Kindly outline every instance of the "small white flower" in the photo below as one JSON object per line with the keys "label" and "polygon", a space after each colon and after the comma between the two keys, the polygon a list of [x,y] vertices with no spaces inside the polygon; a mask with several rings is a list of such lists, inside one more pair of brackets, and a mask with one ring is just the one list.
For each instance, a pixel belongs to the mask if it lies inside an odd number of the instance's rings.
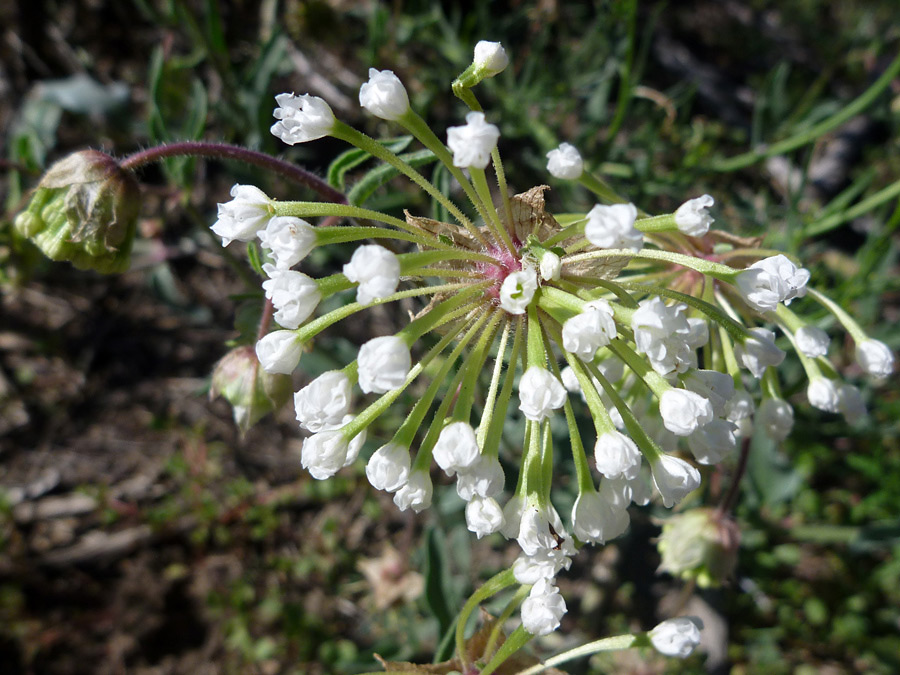
{"label": "small white flower", "polygon": [[359,101],[361,106],[375,116],[388,121],[395,121],[401,118],[409,109],[409,99],[406,89],[398,77],[390,70],[380,71],[374,68],[369,68],[369,80],[361,86],[359,93]]}
{"label": "small white flower", "polygon": [[356,300],[362,304],[368,304],[373,301],[386,298],[395,292],[399,283],[400,273],[400,262],[396,255],[387,249],[378,245],[362,245],[355,250],[349,263],[343,265],[343,272],[347,279],[358,284]]}
{"label": "small white flower", "polygon": [[710,422],[714,417],[713,408],[709,400],[694,392],[675,388],[666,391],[660,399],[659,408],[666,429],[679,436],[688,436],[701,426]]}
{"label": "small white flower", "polygon": [[830,339],[826,332],[814,326],[807,325],[798,329],[794,335],[794,340],[799,351],[809,358],[815,358],[826,355],[830,344]]}
{"label": "small white flower", "polygon": [[751,395],[745,390],[737,390],[734,395],[727,403],[725,418],[729,421],[737,423],[751,417],[755,410],[755,404]]}
{"label": "small white flower", "polygon": [[662,375],[667,375],[673,372],[683,372],[696,364],[695,346],[704,335],[701,324],[693,323],[686,318],[686,306],[682,302],[668,307],[659,296],[640,301],[638,309],[632,315],[631,324],[637,351],[646,355],[655,371]]}
{"label": "small white flower", "polygon": [[565,602],[556,586],[546,579],[540,579],[532,588],[528,596],[522,604],[521,612],[523,628],[533,635],[546,635],[554,631],[559,627],[561,619],[565,614],[567,610]]}
{"label": "small white flower", "polygon": [[785,400],[776,398],[764,398],[756,413],[756,424],[760,426],[767,436],[776,441],[782,441],[787,438],[793,428],[794,420],[793,409]]}
{"label": "small white flower", "polygon": [[807,390],[807,395],[809,402],[813,407],[826,412],[837,413],[839,410],[839,397],[837,384],[832,380],[821,376],[819,377],[814,377],[809,383]]}
{"label": "small white flower", "polygon": [[578,150],[573,145],[563,142],[559,147],[548,152],[546,156],[548,160],[547,167],[548,172],[553,176],[560,179],[569,180],[576,180],[580,178],[583,173],[584,167],[583,160]]}
{"label": "small white flower", "polygon": [[706,210],[714,204],[714,200],[709,194],[705,194],[700,197],[689,200],[680,206],[674,213],[674,218],[679,231],[689,236],[698,237],[705,235],[713,222],[713,219]]}
{"label": "small white flower", "polygon": [[479,69],[483,69],[485,77],[492,77],[505,70],[509,63],[509,59],[501,43],[481,40],[477,43],[474,49],[474,62]]}
{"label": "small white flower", "polygon": [[616,337],[617,331],[611,308],[607,302],[600,300],[592,303],[579,314],[570,318],[564,322],[562,329],[563,347],[585,361],[591,361],[598,349],[607,345]]}
{"label": "small white flower", "polygon": [[458,421],[447,425],[441,431],[433,450],[433,459],[448,476],[452,476],[458,471],[469,469],[480,459],[480,451],[473,428],[466,422]]}
{"label": "small white flower", "polygon": [[565,530],[558,514],[552,506],[540,507],[533,501],[525,506],[519,520],[519,530],[516,537],[520,547],[526,556],[533,556],[542,551],[554,550],[559,548],[559,543],[557,537],[565,536]]}
{"label": "small white flower", "polygon": [[232,201],[218,204],[218,216],[216,221],[211,227],[212,231],[218,236],[222,238],[222,246],[226,246],[235,240],[242,241],[250,241],[255,237],[258,230],[265,227],[271,216],[271,199],[255,186],[235,184],[231,190]]}
{"label": "small white flower", "polygon": [[378,448],[369,460],[366,466],[366,475],[371,485],[376,489],[392,492],[398,490],[408,482],[410,474],[410,458],[409,451],[406,447],[393,443],[389,443]]}
{"label": "small white flower", "polygon": [[643,247],[643,234],[633,227],[637,216],[637,210],[633,203],[625,204],[603,205],[597,203],[587,214],[587,222],[585,226],[585,236],[591,244],[599,248],[608,249],[630,249],[637,252]]}
{"label": "small white flower", "polygon": [[487,123],[484,114],[480,112],[469,112],[466,117],[467,124],[463,126],[450,127],[447,131],[447,145],[454,154],[453,159],[454,166],[461,168],[473,168],[484,169],[490,159],[491,153],[496,146],[501,132],[495,125]]}
{"label": "small white flower", "polygon": [[306,142],[324,137],[330,134],[335,124],[334,114],[329,105],[321,98],[307,94],[298,96],[293,94],[282,93],[275,97],[278,107],[274,110],[273,115],[278,121],[270,129],[271,133],[289,145]]}
{"label": "small white flower", "polygon": [[[342,468],[355,461],[365,437],[364,431],[349,441],[339,427],[321,431],[307,438],[301,448],[301,464],[316,480],[323,480],[332,477]],[[346,416],[344,422],[352,421],[352,416]]]}
{"label": "small white flower", "polygon": [[632,493],[631,501],[639,506],[644,506],[648,504],[652,496],[652,483],[650,470],[643,467],[639,474],[634,480],[627,481]]}
{"label": "small white flower", "polygon": [[395,336],[384,336],[371,339],[361,346],[358,355],[358,374],[360,387],[364,393],[384,393],[401,387],[404,383],[411,367],[411,357],[409,348],[403,340]]}
{"label": "small white flower", "polygon": [[262,248],[271,250],[277,269],[290,269],[308,255],[316,243],[315,229],[306,221],[296,217],[288,216],[275,216],[270,219],[264,228],[257,232]]}
{"label": "small white flower", "polygon": [[751,337],[747,337],[744,342],[735,344],[735,353],[738,360],[756,379],[761,378],[767,367],[780,365],[785,357],[785,353],[775,345],[775,334],[767,329],[758,327],[750,329]]}
{"label": "small white flower", "polygon": [[739,274],[736,279],[737,288],[748,304],[759,312],[775,311],[779,302],[787,304],[796,297],[803,297],[806,293],[806,285],[811,274],[804,268],[799,268],[783,255],[777,255],[758,261]]}
{"label": "small white flower", "polygon": [[551,251],[546,251],[540,259],[539,270],[541,278],[546,281],[558,280],[560,278],[561,266],[561,261],[558,255]]}
{"label": "small white flower", "polygon": [[456,486],[458,495],[464,500],[468,502],[477,496],[483,498],[495,497],[501,493],[505,482],[505,476],[501,464],[496,456],[480,455],[477,461],[467,469],[458,473]]}
{"label": "small white flower", "polygon": [[503,511],[494,498],[475,497],[466,504],[465,513],[467,528],[472,532],[476,534],[478,539],[486,535],[499,531],[504,526]]}
{"label": "small white flower", "polygon": [[541,422],[549,417],[553,410],[560,408],[564,405],[566,398],[566,390],[555,376],[543,367],[537,366],[530,366],[520,378],[519,389],[520,409],[527,418],[534,421]]}
{"label": "small white flower", "polygon": [[533,297],[537,287],[537,275],[532,267],[525,267],[521,270],[509,274],[502,283],[499,292],[500,307],[511,314],[517,315],[524,314]]}
{"label": "small white flower", "polygon": [[894,357],[889,347],[884,343],[875,339],[868,339],[856,345],[856,358],[859,364],[865,372],[877,378],[886,378],[893,372],[894,366]]}
{"label": "small white flower", "polygon": [[615,478],[622,477],[633,480],[638,474],[641,466],[642,456],[637,446],[631,438],[617,431],[612,431],[600,435],[595,443],[594,453],[597,471],[608,478]]}
{"label": "small white flower", "polygon": [[566,535],[561,538],[561,543],[558,548],[539,549],[532,555],[521,554],[514,562],[513,569],[515,580],[522,584],[534,584],[542,579],[553,580],[560,571],[571,567],[571,558],[576,552],[573,540]]}
{"label": "small white flower", "polygon": [[505,524],[501,529],[501,533],[508,539],[517,538],[520,530],[521,520],[525,506],[525,502],[522,497],[515,495],[508,500],[503,509]]}
{"label": "small white flower", "polygon": [[314,433],[320,431],[328,426],[339,423],[349,411],[351,403],[351,383],[345,374],[339,371],[328,371],[319,376],[303,388],[294,394],[294,403],[296,418],[302,428]]}
{"label": "small white flower", "polygon": [[838,388],[838,407],[841,413],[849,423],[857,422],[867,416],[867,411],[865,402],[859,389],[851,384],[843,383]]}
{"label": "small white flower", "polygon": [[703,627],[702,621],[696,617],[679,617],[664,621],[651,630],[648,635],[653,646],[662,654],[670,657],[687,658],[700,643],[701,637],[700,631]]}
{"label": "small white flower", "polygon": [[699,486],[701,482],[700,474],[695,468],[683,460],[673,456],[662,454],[650,464],[654,483],[663,501],[664,506],[670,508]]}
{"label": "small white flower", "polygon": [[685,339],[691,349],[697,349],[706,345],[709,341],[709,329],[708,322],[704,319],[697,317],[690,317],[687,319],[689,331]]}
{"label": "small white flower", "polygon": [[723,419],[715,419],[699,428],[687,438],[688,446],[698,463],[706,465],[716,464],[734,452],[737,448],[737,439],[735,433],[738,425]]}
{"label": "small white flower", "polygon": [[315,280],[304,274],[293,270],[285,269],[279,269],[267,263],[262,268],[271,277],[262,284],[266,297],[271,300],[275,309],[274,318],[276,322],[284,328],[295,329],[313,313],[321,300],[321,293]]}
{"label": "small white flower", "polygon": [[396,491],[393,500],[396,506],[402,511],[412,508],[414,512],[418,513],[430,506],[432,501],[433,485],[427,471],[421,470],[415,470],[410,473],[408,482]]}
{"label": "small white flower", "polygon": [[574,370],[571,367],[567,366],[561,371],[561,381],[566,390],[571,393],[581,393],[581,385]]}
{"label": "small white flower", "polygon": [[725,417],[727,405],[734,395],[735,391],[734,381],[732,377],[726,373],[710,370],[692,370],[682,381],[685,388],[690,390],[707,399],[712,406],[714,415],[718,417]]}
{"label": "small white flower", "polygon": [[581,541],[587,543],[603,544],[623,534],[627,529],[630,523],[630,518],[626,508],[613,505],[610,501],[595,491],[584,491],[578,496],[573,507],[572,518],[574,535]]}
{"label": "small white flower", "polygon": [[299,362],[302,353],[303,347],[295,332],[291,330],[278,330],[267,334],[257,342],[255,350],[260,363],[264,370],[269,373],[286,374],[291,374]]}

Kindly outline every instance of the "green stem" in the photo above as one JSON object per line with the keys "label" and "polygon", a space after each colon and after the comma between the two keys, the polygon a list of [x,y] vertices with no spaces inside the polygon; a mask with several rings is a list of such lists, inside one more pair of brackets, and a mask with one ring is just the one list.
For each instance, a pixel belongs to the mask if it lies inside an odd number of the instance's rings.
{"label": "green stem", "polygon": [[501,646],[485,667],[479,671],[479,675],[491,675],[504,661],[530,641],[534,636],[531,634],[520,625],[513,632]]}
{"label": "green stem", "polygon": [[637,252],[626,249],[607,249],[566,256],[561,261],[563,265],[589,260],[625,258],[640,260],[656,260],[665,262],[669,264],[682,266],[723,281],[731,282],[740,271],[722,264],[672,252],[655,250],[642,250]]}
{"label": "green stem", "polygon": [[456,645],[457,655],[460,660],[463,672],[468,672],[471,663],[466,649],[465,634],[466,625],[471,614],[483,601],[517,582],[512,569],[506,569],[491,578],[470,596],[464,605],[457,620],[456,633]]}
{"label": "green stem", "polygon": [[486,408],[479,429],[479,435],[482,429],[486,427],[486,434],[478,436],[479,444],[482,449],[482,454],[488,456],[497,456],[503,433],[503,428],[506,421],[506,413],[511,399],[516,371],[516,365],[522,351],[524,327],[522,319],[518,316],[516,326],[516,331],[505,379],[496,405],[490,410]]}
{"label": "green stem", "polygon": [[856,218],[868,212],[883,203],[892,199],[900,194],[900,181],[897,181],[863,200],[852,207],[823,219],[804,228],[803,237],[810,237],[823,234],[843,223]]}
{"label": "green stem", "polygon": [[507,604],[501,613],[494,621],[494,626],[490,634],[483,653],[487,657],[494,655],[495,646],[502,634],[503,627],[508,620],[529,594],[530,587],[526,585],[519,588]]}
{"label": "green stem", "polygon": [[810,142],[836,128],[859,114],[876,100],[884,90],[888,88],[894,79],[900,72],[900,57],[898,55],[871,87],[856,99],[838,112],[807,130],[785,140],[730,158],[713,162],[709,169],[715,171],[724,172],[733,171],[747,167],[762,159],[789,152]]}
{"label": "green stem", "polygon": [[579,179],[579,181],[582,185],[595,194],[603,201],[609,204],[622,203],[627,203],[627,201],[616,193],[608,184],[597,176],[585,170]]}
{"label": "green stem", "polygon": [[844,310],[832,300],[820,292],[811,288],[807,288],[807,294],[822,305],[832,313],[850,334],[854,341],[858,344],[868,339],[868,337],[865,332],[855,320]]}
{"label": "green stem", "polygon": [[548,669],[578,658],[602,652],[623,650],[636,646],[637,637],[633,635],[624,635],[609,637],[586,644],[562,653],[549,659],[543,663],[535,665],[517,673],[516,675],[535,675]]}
{"label": "green stem", "polygon": [[356,206],[340,204],[331,204],[319,202],[285,201],[275,201],[273,205],[276,215],[283,216],[294,216],[304,218],[326,216],[333,216],[341,218],[351,218],[366,219],[391,225],[401,230],[427,238],[429,245],[435,248],[446,249],[453,249],[452,245],[445,243],[430,235],[423,233],[422,230],[402,220],[377,211]]}
{"label": "green stem", "polygon": [[484,449],[484,441],[492,418],[498,392],[500,386],[500,382],[510,330],[511,320],[507,317],[495,360],[487,396],[485,400],[483,413],[476,434],[476,440],[479,447]]}

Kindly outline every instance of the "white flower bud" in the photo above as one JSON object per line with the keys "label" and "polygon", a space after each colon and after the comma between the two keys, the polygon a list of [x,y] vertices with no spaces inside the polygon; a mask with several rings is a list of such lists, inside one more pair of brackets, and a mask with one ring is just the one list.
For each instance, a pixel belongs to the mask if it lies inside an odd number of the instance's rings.
{"label": "white flower bud", "polygon": [[518,544],[526,556],[533,556],[542,551],[548,551],[560,547],[557,538],[565,535],[565,530],[557,512],[552,506],[538,507],[534,502],[529,505],[526,505],[522,512],[517,539]]}
{"label": "white flower bud", "polygon": [[[607,345],[616,337],[617,331],[612,311],[605,301],[595,301],[581,313],[566,320],[562,328],[563,348],[585,361],[591,361],[598,349]],[[602,302],[602,305],[595,303]]]}
{"label": "white flower bud", "polygon": [[838,408],[848,423],[854,423],[866,417],[868,413],[866,407],[865,402],[859,389],[851,384],[843,383],[838,388]]}
{"label": "white flower bud", "polygon": [[302,428],[314,433],[320,431],[325,428],[339,423],[349,411],[351,403],[351,384],[346,375],[339,371],[328,371],[319,376],[303,388],[294,394],[294,403],[296,418]]}
{"label": "white flower bud", "polygon": [[495,125],[487,123],[484,114],[480,112],[469,112],[466,117],[467,124],[463,126],[450,127],[447,131],[447,145],[454,154],[453,159],[454,166],[461,168],[467,168],[471,167],[483,169],[487,166],[491,153],[496,146],[501,132]]}
{"label": "white flower bud", "polygon": [[689,236],[698,237],[703,236],[708,232],[713,219],[706,210],[714,204],[714,200],[710,195],[706,194],[700,197],[689,200],[680,206],[674,213],[675,222],[680,232]]}
{"label": "white flower bud", "polygon": [[433,450],[432,458],[448,476],[452,476],[458,471],[462,471],[470,468],[477,462],[481,455],[473,428],[466,422],[458,421],[449,424],[442,429]]}
{"label": "white flower bud", "polygon": [[358,284],[356,300],[362,304],[368,304],[374,300],[383,299],[393,294],[396,290],[399,283],[400,273],[400,264],[396,255],[384,247],[377,245],[364,245],[357,248],[354,252],[349,263],[343,265],[343,272],[347,279]]}
{"label": "white flower bud", "polygon": [[773,332],[763,328],[753,328],[749,330],[753,336],[745,339],[743,343],[735,343],[735,353],[738,360],[756,378],[761,378],[767,367],[780,365],[786,354],[774,344],[775,336]]}
{"label": "white flower bud", "polygon": [[548,160],[547,167],[548,172],[553,176],[560,179],[569,180],[576,180],[580,178],[583,173],[584,167],[583,160],[579,152],[573,145],[564,142],[556,149],[549,151],[546,156]]}
{"label": "white flower bud", "polygon": [[685,461],[673,456],[662,454],[650,464],[654,483],[663,501],[664,506],[670,508],[699,486],[701,482],[700,472]]}
{"label": "white flower bud", "polygon": [[541,422],[548,418],[554,410],[562,407],[566,399],[566,390],[555,376],[543,367],[537,366],[530,366],[520,378],[519,389],[520,409],[527,418],[534,421]]}
{"label": "white flower bud", "polygon": [[647,468],[642,468],[638,476],[634,479],[627,482],[632,491],[632,495],[631,499],[633,503],[639,506],[644,506],[648,504],[652,496],[652,484],[650,472]]}
{"label": "white flower bud", "polygon": [[713,412],[716,417],[724,417],[726,413],[726,405],[735,394],[734,379],[726,373],[710,370],[692,370],[683,380],[684,387],[707,399],[712,406]]}
{"label": "white flower bud", "polygon": [[637,208],[631,203],[625,204],[603,205],[597,203],[587,214],[587,222],[585,226],[585,236],[591,244],[599,248],[608,249],[630,249],[637,252],[643,247],[643,234],[633,227],[637,216]]}
{"label": "white flower bud", "polygon": [[411,367],[411,355],[408,347],[403,340],[395,336],[384,336],[371,339],[360,347],[358,355],[358,369],[359,385],[364,393],[384,393],[400,388],[404,383]]}
{"label": "white flower bud", "polygon": [[557,549],[552,548],[540,549],[532,555],[521,554],[514,562],[513,569],[515,580],[522,584],[534,584],[543,579],[552,581],[561,569],[568,569],[571,565],[571,558],[576,552],[573,540],[564,534]]}
{"label": "white flower bud", "polygon": [[376,489],[391,492],[397,491],[408,482],[410,474],[410,459],[409,450],[405,447],[392,442],[378,448],[369,460],[366,466],[366,475],[371,485]]}
{"label": "white flower bud", "polygon": [[527,598],[523,601],[521,611],[523,628],[533,635],[546,635],[554,631],[559,627],[561,619],[565,614],[567,610],[565,602],[558,590],[551,582],[545,579],[540,579],[532,588]]}
{"label": "white flower bud", "polygon": [[708,465],[716,464],[734,452],[737,448],[737,441],[735,433],[738,425],[723,419],[715,419],[699,428],[687,438],[688,446],[699,464]]}
{"label": "white flower bud", "polygon": [[756,414],[756,422],[770,438],[776,441],[782,441],[787,438],[793,428],[794,420],[793,409],[784,399],[767,398],[762,401]]}
{"label": "white flower bud", "polygon": [[571,393],[581,393],[581,385],[574,370],[571,367],[567,366],[561,371],[561,381],[566,390]]}
{"label": "white flower bud", "polygon": [[758,261],[739,274],[736,279],[737,288],[748,304],[759,312],[775,311],[779,302],[787,304],[796,297],[803,297],[806,293],[806,285],[811,274],[804,268],[799,268],[783,255],[777,255]]}
{"label": "white flower bud", "polygon": [[315,229],[307,222],[297,217],[285,216],[274,216],[268,222],[265,227],[257,232],[262,248],[271,250],[277,268],[282,269],[291,268],[305,258],[316,244]]}
{"label": "white flower bud", "polygon": [[687,436],[695,431],[699,427],[710,422],[714,417],[713,408],[709,400],[691,391],[679,389],[669,389],[662,396],[659,403],[659,409],[666,429],[679,436]]}
{"label": "white flower bud", "polygon": [[501,533],[508,539],[517,538],[519,533],[522,515],[525,507],[525,503],[521,496],[515,495],[508,500],[503,509],[505,525],[501,529]]}
{"label": "white flower bud", "polygon": [[814,377],[809,383],[807,390],[807,396],[810,404],[814,407],[825,412],[836,413],[839,411],[839,400],[837,384],[832,380],[819,376],[821,377]]}
{"label": "white flower bud", "polygon": [[700,643],[701,637],[700,631],[703,627],[702,621],[696,617],[679,617],[664,621],[651,630],[648,635],[653,646],[661,653],[666,656],[681,658],[687,658]]}
{"label": "white flower bud", "polygon": [[754,400],[748,392],[744,390],[738,390],[732,398],[727,403],[725,416],[727,420],[735,423],[750,418],[753,414],[755,410]]}
{"label": "white flower bud", "polygon": [[429,507],[432,501],[433,487],[430,477],[426,471],[414,471],[410,473],[408,482],[396,491],[393,500],[396,506],[402,511],[412,508],[417,513]]}
{"label": "white flower bud", "polygon": [[359,93],[359,101],[361,106],[375,116],[388,121],[395,121],[401,118],[409,109],[409,99],[406,89],[398,77],[390,70],[380,71],[374,68],[369,68],[369,80],[361,86]]}
{"label": "white flower bud", "polygon": [[665,376],[673,372],[683,372],[696,364],[696,355],[693,351],[694,347],[704,336],[703,332],[705,324],[693,323],[687,319],[685,314],[687,307],[682,302],[668,307],[659,296],[640,301],[638,309],[632,314],[631,325],[637,351],[646,355],[655,371]]}
{"label": "white flower bud", "polygon": [[627,529],[630,523],[630,518],[626,508],[614,505],[600,494],[594,491],[583,491],[577,498],[573,507],[572,518],[574,535],[581,541],[587,543],[603,544],[623,534]]}
{"label": "white flower bud", "polygon": [[218,218],[211,228],[216,235],[222,238],[222,246],[226,246],[235,240],[246,242],[252,240],[260,229],[264,228],[271,217],[271,199],[255,186],[235,184],[231,190],[232,201],[218,204]]}
{"label": "white flower bud", "polygon": [[261,365],[267,373],[291,374],[299,362],[303,347],[295,332],[291,330],[277,330],[266,335],[257,342],[255,350]]}
{"label": "white flower bud", "polygon": [[798,329],[794,335],[794,340],[799,351],[809,358],[815,358],[826,355],[830,344],[830,339],[826,332],[814,326],[807,325]]}
{"label": "white flower bud", "polygon": [[475,497],[466,504],[465,513],[467,528],[476,535],[479,540],[486,535],[499,531],[504,526],[503,512],[496,500],[492,498]]}
{"label": "white flower bud", "polygon": [[633,479],[639,474],[642,456],[637,446],[631,438],[617,431],[612,431],[600,435],[595,443],[594,453],[597,471],[608,478],[624,477],[628,479]]}
{"label": "white flower bud", "polygon": [[321,98],[310,95],[298,95],[283,93],[275,97],[278,107],[274,110],[273,115],[278,121],[270,129],[271,133],[289,145],[306,142],[324,137],[330,134],[335,124],[334,114],[329,105]]}
{"label": "white flower bud", "polygon": [[331,477],[341,469],[354,461],[365,438],[364,432],[353,438],[352,442],[345,437],[340,428],[334,428],[321,431],[306,439],[301,448],[301,464],[316,480],[323,480]]}
{"label": "white flower bud", "polygon": [[520,315],[525,313],[528,306],[532,300],[537,287],[537,276],[533,268],[525,267],[519,271],[511,273],[502,282],[499,292],[500,307],[511,314]]}
{"label": "white flower bud", "polygon": [[505,70],[509,63],[509,59],[501,43],[481,40],[477,43],[474,49],[474,62],[477,67],[485,71],[485,77],[492,77]]}
{"label": "white flower bud", "polygon": [[561,266],[561,261],[558,255],[551,251],[545,251],[540,260],[539,266],[539,270],[541,278],[546,281],[558,280],[560,278]]}
{"label": "white flower bud", "polygon": [[862,369],[870,375],[879,378],[886,378],[893,372],[894,364],[894,357],[889,347],[884,343],[875,339],[868,339],[856,345],[856,358]]}
{"label": "white flower bud", "polygon": [[271,300],[275,309],[274,318],[276,322],[284,328],[295,329],[313,313],[321,300],[321,293],[315,281],[303,273],[287,269],[279,269],[272,265],[266,263],[262,268],[271,277],[262,284],[266,297]]}
{"label": "white flower bud", "polygon": [[477,496],[483,498],[495,497],[502,492],[505,482],[505,476],[501,464],[496,456],[480,455],[477,461],[467,469],[457,474],[457,493],[462,499],[468,502]]}

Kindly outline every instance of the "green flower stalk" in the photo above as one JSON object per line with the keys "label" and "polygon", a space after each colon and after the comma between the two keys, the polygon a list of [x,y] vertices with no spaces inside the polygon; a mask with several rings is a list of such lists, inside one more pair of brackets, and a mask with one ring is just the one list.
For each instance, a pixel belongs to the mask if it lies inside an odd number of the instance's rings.
{"label": "green flower stalk", "polygon": [[98,151],[88,150],[73,154],[51,166],[38,185],[26,210],[16,217],[14,224],[17,231],[38,246],[47,257],[57,261],[68,261],[80,269],[91,269],[104,273],[117,273],[128,269],[140,205],[140,191],[133,173],[121,167],[114,158]]}

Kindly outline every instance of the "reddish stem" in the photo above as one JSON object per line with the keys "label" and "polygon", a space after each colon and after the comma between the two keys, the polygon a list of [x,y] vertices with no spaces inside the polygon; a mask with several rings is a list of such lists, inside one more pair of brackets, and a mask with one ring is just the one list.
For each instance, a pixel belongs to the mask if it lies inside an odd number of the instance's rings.
{"label": "reddish stem", "polygon": [[217,159],[241,161],[273,172],[285,178],[314,190],[324,199],[330,202],[347,204],[346,196],[312,173],[285,161],[260,152],[237,146],[227,144],[197,141],[181,141],[152,147],[125,157],[119,163],[123,168],[132,170],[168,157],[183,156],[197,156]]}

